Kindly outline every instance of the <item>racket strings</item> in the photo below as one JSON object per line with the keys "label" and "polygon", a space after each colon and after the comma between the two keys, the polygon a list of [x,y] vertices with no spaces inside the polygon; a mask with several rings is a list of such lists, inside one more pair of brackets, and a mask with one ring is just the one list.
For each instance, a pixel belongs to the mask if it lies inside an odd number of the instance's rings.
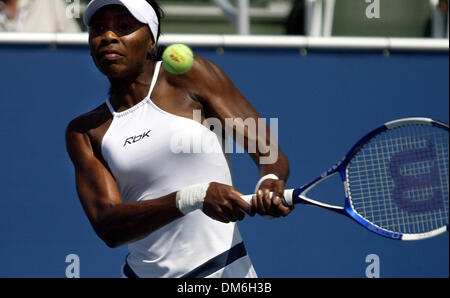
{"label": "racket strings", "polygon": [[449,143],[447,130],[427,125],[409,124],[385,131],[371,139],[352,159],[347,169],[347,178],[350,188],[350,197],[352,205],[355,211],[367,220],[380,227],[395,232],[409,234],[422,233],[434,230],[448,224],[449,210],[448,175],[449,171],[448,150]]}

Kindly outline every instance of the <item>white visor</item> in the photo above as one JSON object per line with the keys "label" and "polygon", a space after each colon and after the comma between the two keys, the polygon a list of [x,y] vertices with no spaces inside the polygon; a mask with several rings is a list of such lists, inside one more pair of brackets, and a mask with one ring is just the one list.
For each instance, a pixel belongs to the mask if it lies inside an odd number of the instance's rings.
{"label": "white visor", "polygon": [[90,27],[89,26],[91,19],[98,10],[107,5],[120,5],[125,6],[132,15],[140,22],[148,25],[152,34],[154,38],[155,42],[158,35],[158,19],[155,11],[151,5],[147,1],[143,0],[92,0],[88,4],[84,13],[83,19],[86,26]]}

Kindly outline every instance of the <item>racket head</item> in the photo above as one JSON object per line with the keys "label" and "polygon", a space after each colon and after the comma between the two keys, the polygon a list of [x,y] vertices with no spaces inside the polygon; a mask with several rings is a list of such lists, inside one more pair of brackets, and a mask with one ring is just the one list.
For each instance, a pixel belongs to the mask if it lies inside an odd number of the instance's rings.
{"label": "racket head", "polygon": [[355,144],[336,169],[341,175],[344,185],[346,199],[344,211],[352,218],[373,232],[389,238],[403,240],[418,240],[432,237],[448,231],[449,215],[449,190],[448,183],[449,163],[448,159],[449,133],[448,124],[426,118],[406,118],[389,122],[372,131]]}

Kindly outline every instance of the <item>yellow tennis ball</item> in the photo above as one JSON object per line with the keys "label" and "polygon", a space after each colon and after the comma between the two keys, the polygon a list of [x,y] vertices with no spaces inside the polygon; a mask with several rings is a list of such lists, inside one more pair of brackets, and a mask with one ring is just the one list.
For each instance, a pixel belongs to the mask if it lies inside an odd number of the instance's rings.
{"label": "yellow tennis ball", "polygon": [[168,71],[173,74],[179,75],[184,73],[188,71],[192,67],[194,60],[194,56],[192,50],[187,46],[183,44],[172,44],[164,50],[162,57],[164,67]]}

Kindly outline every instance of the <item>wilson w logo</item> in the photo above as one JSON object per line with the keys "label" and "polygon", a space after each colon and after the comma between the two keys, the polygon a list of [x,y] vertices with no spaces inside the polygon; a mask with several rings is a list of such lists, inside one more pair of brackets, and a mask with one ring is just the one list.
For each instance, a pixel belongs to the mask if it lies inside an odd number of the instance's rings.
{"label": "wilson w logo", "polygon": [[142,134],[131,137],[128,137],[125,141],[124,145],[122,146],[124,147],[128,144],[133,144],[142,140],[145,138],[150,137],[149,134],[151,131],[152,130],[148,130],[147,132],[142,133]]}
{"label": "wilson w logo", "polygon": [[[435,161],[436,157],[436,153],[435,144],[429,139],[425,147],[420,149],[413,149],[400,152],[394,155],[390,162],[390,172],[395,184],[393,191],[394,200],[399,207],[406,210],[411,213],[416,213],[439,209],[443,207],[443,198],[441,190],[440,173]],[[421,162],[428,162],[430,166],[416,169],[412,175],[403,175],[399,169]],[[428,189],[432,189],[427,199],[420,198],[421,193],[418,189]],[[421,199],[416,201],[415,199]]]}

